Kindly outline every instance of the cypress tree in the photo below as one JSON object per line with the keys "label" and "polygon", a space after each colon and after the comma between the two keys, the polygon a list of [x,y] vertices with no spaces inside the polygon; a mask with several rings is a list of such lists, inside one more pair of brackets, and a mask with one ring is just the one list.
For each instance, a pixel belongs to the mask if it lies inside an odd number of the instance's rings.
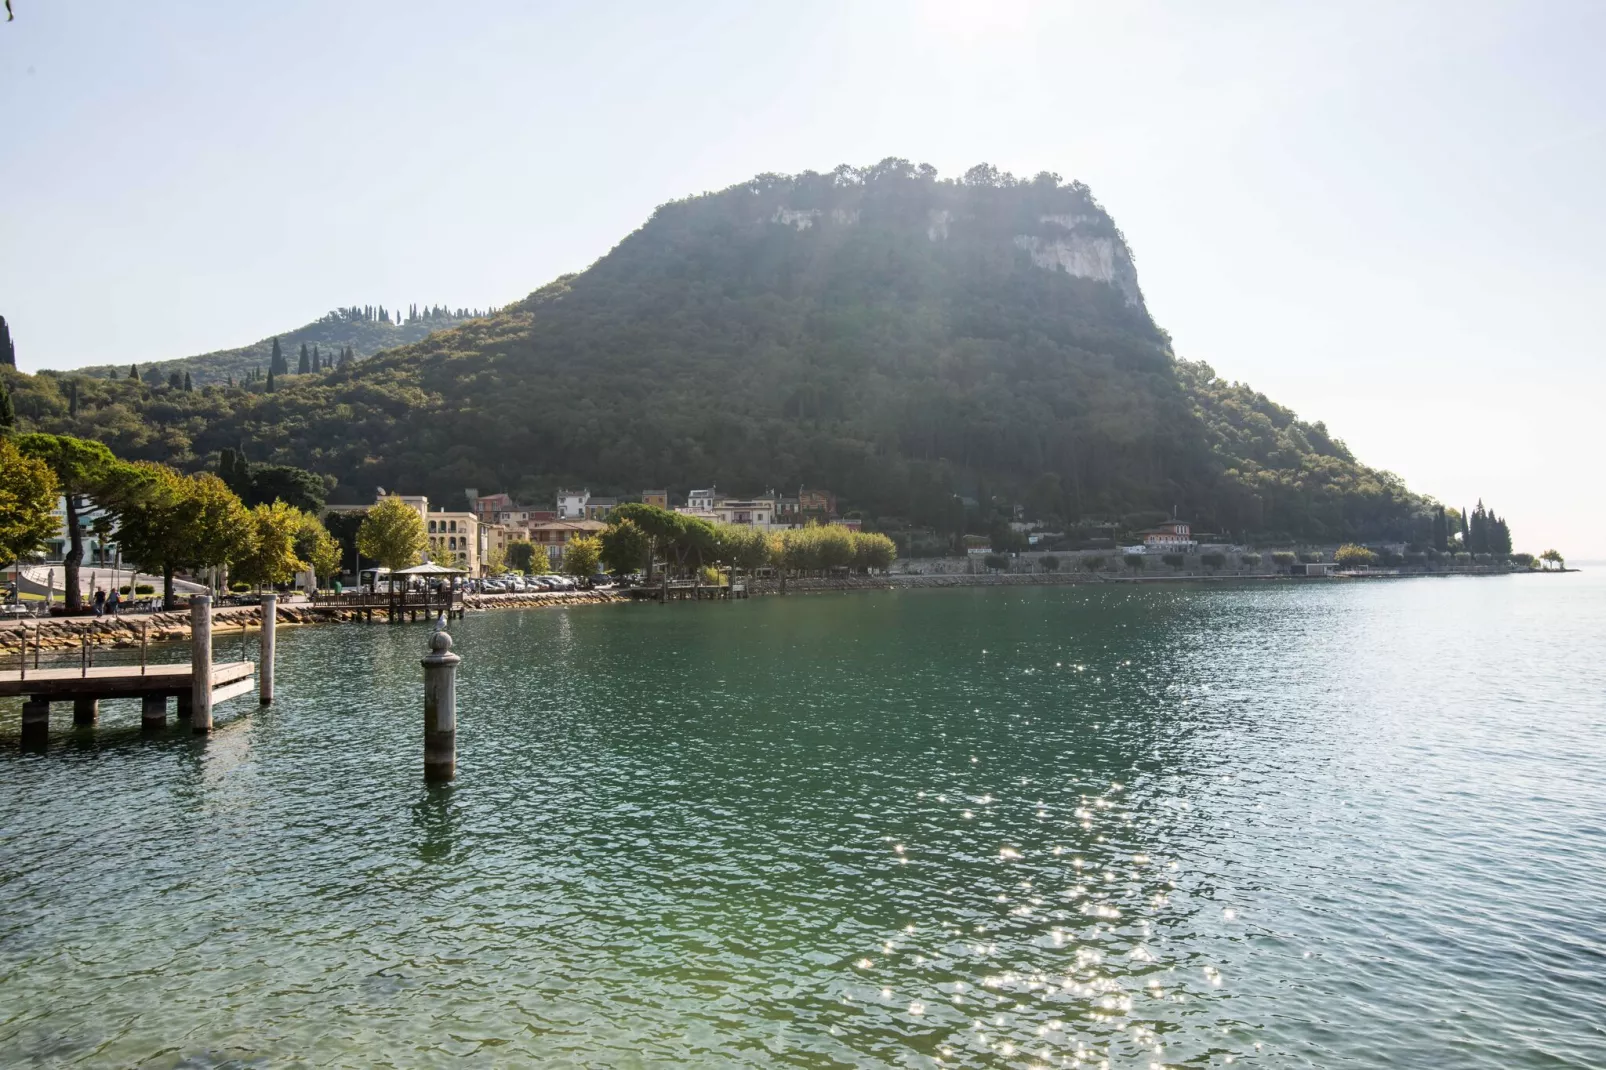
{"label": "cypress tree", "polygon": [[138,381],[139,377],[136,365],[131,364],[130,370],[128,376],[130,380]]}
{"label": "cypress tree", "polygon": [[183,389],[186,393],[193,392],[193,382],[190,372],[186,371],[183,378]]}
{"label": "cypress tree", "polygon": [[16,367],[15,349],[8,325],[4,317],[0,315],[0,365]]}
{"label": "cypress tree", "polygon": [[78,390],[76,380],[68,380],[68,412],[69,416],[76,416],[78,409]]}
{"label": "cypress tree", "polygon": [[288,363],[282,352],[278,337],[274,337],[272,343],[269,367],[270,375],[282,375],[288,373]]}
{"label": "cypress tree", "polygon": [[270,364],[266,381],[266,392],[275,392],[275,368]]}
{"label": "cypress tree", "polygon": [[312,369],[314,372],[319,371],[321,367],[320,358],[320,351],[318,345],[314,344],[312,351]]}
{"label": "cypress tree", "polygon": [[11,395],[4,380],[0,378],[0,428],[12,428],[15,424],[15,410]]}
{"label": "cypress tree", "polygon": [[299,353],[298,370],[298,374],[309,374],[311,370],[310,355],[307,344],[303,342],[300,347]]}

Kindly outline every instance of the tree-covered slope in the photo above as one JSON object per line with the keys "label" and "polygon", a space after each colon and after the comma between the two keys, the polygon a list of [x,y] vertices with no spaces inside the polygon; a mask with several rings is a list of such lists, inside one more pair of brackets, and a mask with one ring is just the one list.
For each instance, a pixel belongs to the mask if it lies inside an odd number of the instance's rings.
{"label": "tree-covered slope", "polygon": [[962,500],[1026,503],[1035,513],[1066,519],[1180,511],[1206,531],[1316,538],[1410,536],[1425,507],[1392,476],[1363,467],[1319,424],[1305,424],[1263,397],[1176,357],[1144,307],[1127,243],[1085,186],[1046,174],[1025,182],[978,167],[956,182],[892,159],[869,169],[759,177],[726,190],[669,204],[585,272],[556,280],[515,305],[347,368],[284,380],[277,389],[208,387],[190,394],[103,381],[69,419],[58,380],[19,392],[18,409],[33,423],[103,436],[115,446],[194,465],[223,446],[243,445],[253,459],[294,463],[332,474],[349,488],[406,487],[454,500],[465,486],[536,493],[569,481],[609,490],[716,484],[733,492],[822,484],[867,514],[953,531],[966,522]]}
{"label": "tree-covered slope", "polygon": [[[336,309],[313,322],[277,336],[292,373],[296,370],[299,346],[318,347],[320,357],[334,360],[348,347],[359,360],[380,351],[416,342],[437,330],[447,329],[482,313],[477,310],[446,308],[442,305],[411,309],[405,314],[375,306],[355,306]],[[265,376],[269,367],[273,337],[245,346],[138,366],[141,376],[163,382],[174,372],[190,374],[194,385],[225,384],[230,378],[239,383],[255,372]],[[79,368],[77,373],[95,378],[127,375],[131,364],[101,365]]]}

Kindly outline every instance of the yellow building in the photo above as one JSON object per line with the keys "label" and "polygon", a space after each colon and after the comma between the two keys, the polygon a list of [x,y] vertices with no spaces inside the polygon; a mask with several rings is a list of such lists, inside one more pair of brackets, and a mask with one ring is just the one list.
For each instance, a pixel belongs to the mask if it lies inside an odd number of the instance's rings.
{"label": "yellow building", "polygon": [[480,531],[481,525],[475,513],[467,511],[448,512],[443,509],[424,514],[430,560],[442,565],[452,565],[466,570],[472,576],[481,575],[482,553]]}

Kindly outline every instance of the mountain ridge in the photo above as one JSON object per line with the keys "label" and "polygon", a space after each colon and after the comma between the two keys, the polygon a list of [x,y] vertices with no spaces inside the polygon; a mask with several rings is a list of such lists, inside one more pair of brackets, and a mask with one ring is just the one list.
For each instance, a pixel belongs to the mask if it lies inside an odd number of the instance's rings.
{"label": "mountain ridge", "polygon": [[[143,375],[150,374],[164,381],[172,372],[189,373],[195,385],[222,384],[230,378],[242,380],[256,372],[265,375],[270,363],[272,344],[277,339],[293,367],[300,344],[320,346],[320,353],[334,359],[349,345],[356,359],[363,359],[377,352],[418,341],[435,331],[449,328],[486,312],[427,305],[422,312],[404,320],[398,312],[393,323],[389,317],[390,310],[375,306],[342,306],[307,324],[245,345],[163,360],[135,363]],[[130,365],[100,364],[70,370],[75,373],[101,379],[126,374]]]}
{"label": "mountain ridge", "polygon": [[1145,307],[1128,243],[1086,186],[1046,173],[1024,181],[982,164],[953,181],[897,158],[866,168],[756,177],[723,190],[669,202],[584,271],[560,277],[513,304],[344,369],[286,379],[277,391],[211,387],[188,398],[154,397],[141,421],[162,428],[137,444],[193,467],[224,446],[244,446],[252,457],[328,472],[359,497],[375,485],[405,486],[454,499],[466,485],[536,496],[573,481],[611,490],[717,484],[728,489],[826,485],[869,517],[953,534],[1016,502],[1035,515],[1075,522],[1101,516],[1189,513],[1204,529],[1250,536],[1413,539],[1428,524],[1431,501],[1410,492],[1398,477],[1363,466],[1320,422],[1312,423],[1203,365],[1178,359]]}

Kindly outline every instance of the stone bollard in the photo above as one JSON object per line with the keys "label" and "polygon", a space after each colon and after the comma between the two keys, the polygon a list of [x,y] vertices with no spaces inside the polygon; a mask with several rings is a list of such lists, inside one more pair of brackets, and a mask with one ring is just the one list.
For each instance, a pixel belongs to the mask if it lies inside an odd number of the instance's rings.
{"label": "stone bollard", "polygon": [[211,597],[206,595],[198,595],[191,598],[192,656],[192,684],[189,717],[193,732],[208,733],[213,728],[212,709],[212,686]]}
{"label": "stone bollard", "polygon": [[461,658],[451,652],[452,641],[445,629],[434,631],[431,641],[431,652],[423,658],[425,710],[424,741],[425,779],[429,781],[449,781],[455,778],[455,674]]}
{"label": "stone bollard", "polygon": [[260,657],[261,663],[258,668],[260,688],[260,705],[265,706],[271,705],[274,699],[274,674],[276,637],[277,594],[267,593],[263,595],[261,609],[262,617],[260,643],[261,648]]}

